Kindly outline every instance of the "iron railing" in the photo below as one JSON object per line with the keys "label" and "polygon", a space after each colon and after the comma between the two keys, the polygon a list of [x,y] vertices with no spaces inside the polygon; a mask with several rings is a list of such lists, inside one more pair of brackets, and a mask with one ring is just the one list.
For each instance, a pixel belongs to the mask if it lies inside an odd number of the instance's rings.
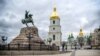
{"label": "iron railing", "polygon": [[[25,44],[10,44],[6,45],[0,45],[0,50],[29,50],[29,45]],[[36,45],[30,44],[30,50],[59,50],[59,47],[57,46],[44,45]]]}

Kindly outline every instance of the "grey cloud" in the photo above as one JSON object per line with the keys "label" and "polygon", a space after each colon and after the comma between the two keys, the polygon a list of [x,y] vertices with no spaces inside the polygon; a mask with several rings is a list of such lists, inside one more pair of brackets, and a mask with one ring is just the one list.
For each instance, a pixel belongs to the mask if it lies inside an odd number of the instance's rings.
{"label": "grey cloud", "polygon": [[6,1],[4,0],[0,0],[0,16],[1,16],[3,12],[6,5]]}

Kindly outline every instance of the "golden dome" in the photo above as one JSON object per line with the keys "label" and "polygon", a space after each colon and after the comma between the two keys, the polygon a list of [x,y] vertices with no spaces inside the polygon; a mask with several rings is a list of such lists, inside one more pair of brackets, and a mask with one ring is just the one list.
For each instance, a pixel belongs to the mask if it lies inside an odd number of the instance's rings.
{"label": "golden dome", "polygon": [[56,10],[56,5],[53,9],[53,11],[50,18],[51,19],[55,20],[53,19],[59,19],[59,18],[58,14]]}
{"label": "golden dome", "polygon": [[80,37],[83,37],[84,34],[82,29],[81,27],[79,34]]}

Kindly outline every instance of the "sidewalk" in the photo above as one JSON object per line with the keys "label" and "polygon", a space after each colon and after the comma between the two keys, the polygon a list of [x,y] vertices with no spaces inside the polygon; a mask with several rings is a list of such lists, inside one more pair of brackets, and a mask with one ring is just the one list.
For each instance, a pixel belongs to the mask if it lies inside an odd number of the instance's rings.
{"label": "sidewalk", "polygon": [[64,55],[69,56],[70,56],[72,52],[71,51],[67,51],[66,53],[66,51],[64,52],[52,51],[0,51],[1,55],[0,53],[0,56],[66,56]]}
{"label": "sidewalk", "polygon": [[49,55],[32,55],[35,56],[70,56],[72,52],[68,53],[59,54]]}
{"label": "sidewalk", "polygon": [[70,56],[72,52],[67,53],[57,54],[45,55],[0,55],[1,56]]}

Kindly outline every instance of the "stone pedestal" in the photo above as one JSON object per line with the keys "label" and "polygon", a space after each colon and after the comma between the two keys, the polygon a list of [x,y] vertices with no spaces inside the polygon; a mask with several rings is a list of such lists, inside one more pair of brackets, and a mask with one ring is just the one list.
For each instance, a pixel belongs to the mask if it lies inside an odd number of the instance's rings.
{"label": "stone pedestal", "polygon": [[44,44],[43,40],[39,37],[38,30],[39,29],[35,26],[31,26],[33,27],[25,27],[20,30],[20,34],[14,39],[13,40],[10,44],[10,47],[15,48],[17,48],[19,46],[20,47],[27,48],[29,44],[29,41],[27,37],[29,34],[29,33],[32,34],[32,37],[30,41],[31,47],[31,49],[40,49],[40,45],[42,44],[43,46]]}

